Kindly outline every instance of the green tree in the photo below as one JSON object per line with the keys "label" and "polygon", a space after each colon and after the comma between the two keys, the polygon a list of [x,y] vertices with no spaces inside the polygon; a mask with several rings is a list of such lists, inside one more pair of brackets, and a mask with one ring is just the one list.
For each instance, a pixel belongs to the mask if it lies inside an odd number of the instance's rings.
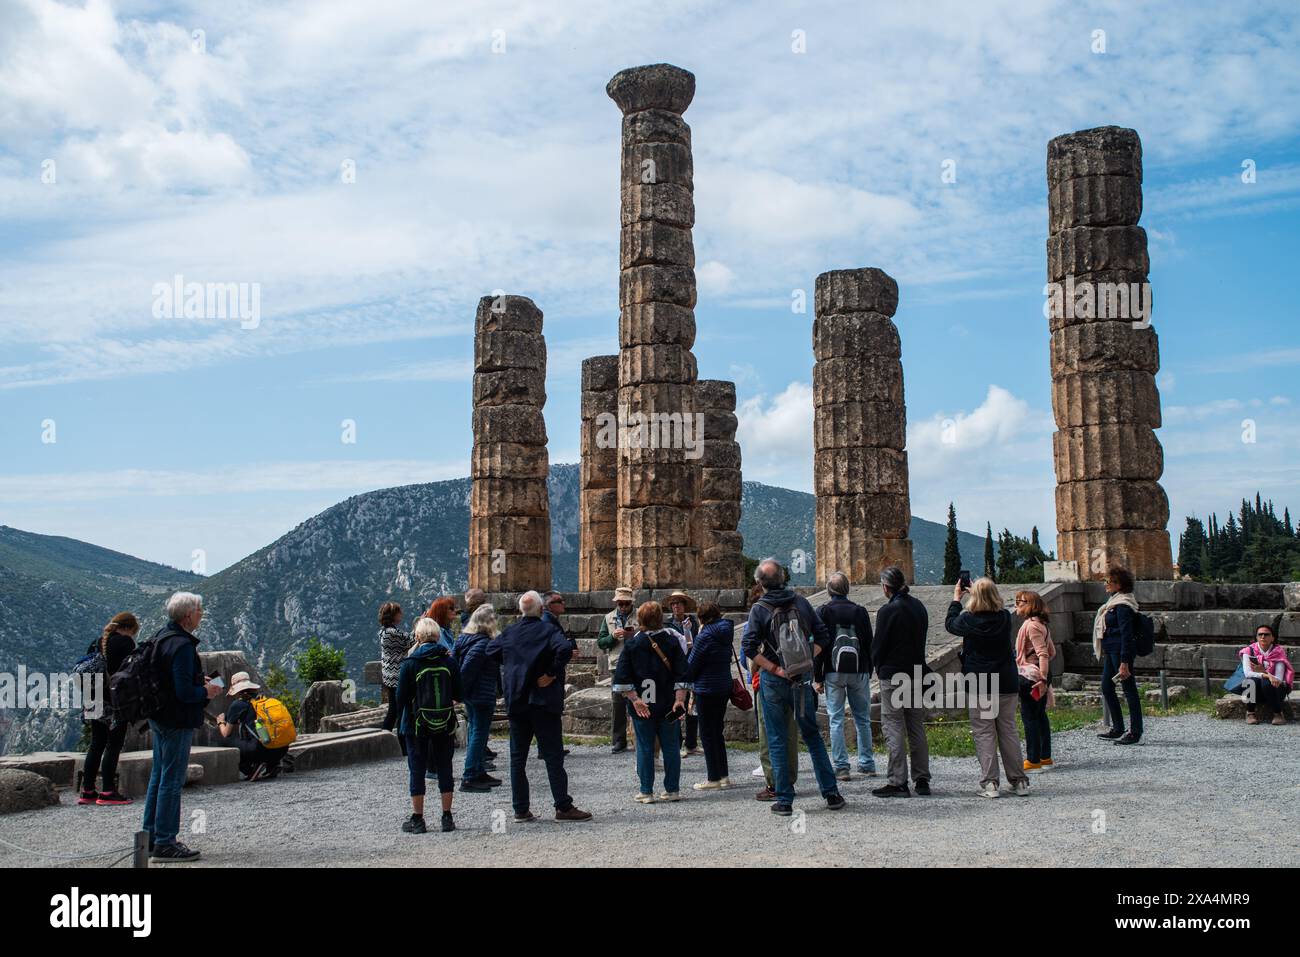
{"label": "green tree", "polygon": [[1203,556],[1207,553],[1208,541],[1204,526],[1200,519],[1188,516],[1186,520],[1186,528],[1180,537],[1178,556],[1179,572],[1186,576],[1199,579],[1205,575],[1206,571],[1203,564]]}
{"label": "green tree", "polygon": [[309,642],[307,648],[296,660],[296,669],[299,680],[307,687],[318,681],[341,680],[346,679],[345,657],[343,651],[313,637]]}
{"label": "green tree", "polygon": [[991,529],[991,523],[986,523],[986,536],[984,550],[984,576],[996,579],[996,572],[994,550],[993,537]]}
{"label": "green tree", "polygon": [[301,696],[291,685],[289,677],[280,665],[272,665],[267,670],[263,678],[263,690],[266,695],[280,700],[289,711],[295,722],[299,719],[301,703]]}
{"label": "green tree", "polygon": [[960,573],[962,564],[960,551],[954,504],[950,502],[947,523],[947,535],[945,543],[944,558],[943,584],[952,585],[956,583]]}

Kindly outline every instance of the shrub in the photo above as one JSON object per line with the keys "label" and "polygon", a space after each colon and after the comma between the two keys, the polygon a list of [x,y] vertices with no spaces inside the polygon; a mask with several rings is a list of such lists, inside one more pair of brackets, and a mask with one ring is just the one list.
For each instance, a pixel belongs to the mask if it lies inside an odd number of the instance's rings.
{"label": "shrub", "polygon": [[304,652],[296,659],[296,669],[299,680],[307,687],[318,681],[342,680],[346,679],[345,656],[343,651],[321,641],[317,638],[312,638]]}

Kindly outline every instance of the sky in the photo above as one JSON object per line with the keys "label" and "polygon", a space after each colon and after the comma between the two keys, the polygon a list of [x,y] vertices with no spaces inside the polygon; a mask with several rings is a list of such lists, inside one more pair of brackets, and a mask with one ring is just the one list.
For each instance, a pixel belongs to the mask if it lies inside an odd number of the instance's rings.
{"label": "sky", "polygon": [[[580,361],[617,350],[619,112],[603,88],[620,68],[669,61],[695,73],[698,91],[685,117],[694,132],[699,376],[736,381],[745,479],[811,491],[811,317],[791,305],[827,269],[878,266],[898,280],[913,514],[940,522],[954,501],[962,529],[1055,533],[1048,330],[1044,314],[1047,140],[1062,133],[1109,124],[1136,128],[1144,145],[1144,225],[1149,238],[1171,529],[1255,493],[1300,509],[1300,323],[1292,283],[1300,238],[1300,12],[1293,3],[711,3],[659,0],[653,3],[195,2],[0,0],[0,524],[77,539],[212,574],[353,493],[469,474],[473,314],[479,297],[500,290],[533,298],[545,313],[550,461],[577,462]],[[257,290],[256,318],[187,317],[160,292],[176,278]]]}

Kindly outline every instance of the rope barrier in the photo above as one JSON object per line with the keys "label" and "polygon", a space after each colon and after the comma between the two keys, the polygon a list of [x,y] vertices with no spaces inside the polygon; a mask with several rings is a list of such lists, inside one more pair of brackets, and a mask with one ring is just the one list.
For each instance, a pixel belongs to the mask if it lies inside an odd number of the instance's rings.
{"label": "rope barrier", "polygon": [[29,855],[65,861],[74,861],[89,860],[123,852],[123,856],[107,866],[111,867],[134,854],[135,850],[134,844],[125,848],[116,848],[91,854],[81,855],[62,855],[25,848],[0,837],[0,843]]}

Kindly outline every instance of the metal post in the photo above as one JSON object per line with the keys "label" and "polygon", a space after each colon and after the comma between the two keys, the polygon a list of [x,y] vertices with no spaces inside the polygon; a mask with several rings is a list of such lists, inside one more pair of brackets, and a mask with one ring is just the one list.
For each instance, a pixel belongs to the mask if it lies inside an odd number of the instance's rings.
{"label": "metal post", "polygon": [[1169,705],[1168,698],[1167,675],[1166,670],[1160,670],[1159,675],[1160,701],[1162,710],[1167,710]]}
{"label": "metal post", "polygon": [[1202,667],[1204,687],[1204,691],[1207,697],[1211,695],[1210,679],[1208,669],[1208,660],[1204,658],[1202,660]]}
{"label": "metal post", "polygon": [[138,868],[148,868],[149,852],[149,832],[141,830],[134,833],[134,850],[133,867]]}

